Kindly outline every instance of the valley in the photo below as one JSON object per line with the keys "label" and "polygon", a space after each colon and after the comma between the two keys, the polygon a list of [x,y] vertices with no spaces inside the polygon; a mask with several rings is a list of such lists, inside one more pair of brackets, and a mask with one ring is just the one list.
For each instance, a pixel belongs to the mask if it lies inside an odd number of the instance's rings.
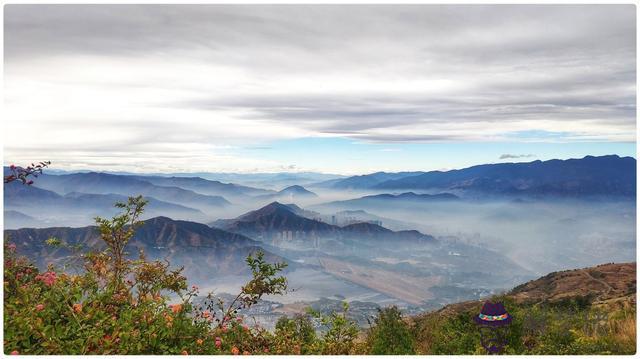
{"label": "valley", "polygon": [[[279,316],[296,313],[305,305],[349,301],[362,318],[375,314],[375,308],[396,304],[407,313],[418,313],[461,301],[477,299],[502,292],[550,271],[614,262],[635,261],[635,202],[628,184],[635,181],[635,172],[618,169],[636,165],[627,158],[607,156],[560,162],[480,166],[457,171],[430,173],[387,173],[327,179],[307,172],[300,184],[291,183],[297,176],[209,176],[77,173],[43,174],[33,186],[5,185],[5,237],[42,268],[52,263],[61,266],[72,266],[74,253],[64,248],[51,248],[44,243],[51,237],[88,251],[101,245],[92,217],[115,214],[114,202],[124,200],[128,194],[144,194],[150,201],[143,225],[126,248],[132,259],[142,251],[150,259],[168,261],[175,267],[182,267],[190,283],[217,293],[233,293],[249,275],[243,258],[259,249],[265,251],[269,260],[289,263],[285,272],[292,290],[285,296],[268,298],[255,314],[263,324],[273,325]],[[626,175],[616,180],[620,188],[588,176],[583,180],[573,168],[605,165]],[[540,167],[559,166],[559,175],[541,178],[536,174]],[[270,186],[256,187],[264,179],[269,178]],[[237,183],[220,182],[225,178],[233,178]],[[566,177],[566,171],[573,171],[576,177]]]}

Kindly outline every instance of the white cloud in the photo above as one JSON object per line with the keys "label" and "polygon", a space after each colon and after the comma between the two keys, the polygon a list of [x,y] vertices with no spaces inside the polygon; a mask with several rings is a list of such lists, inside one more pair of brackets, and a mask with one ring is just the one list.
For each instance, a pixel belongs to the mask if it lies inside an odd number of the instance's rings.
{"label": "white cloud", "polygon": [[184,161],[222,161],[222,166],[244,168],[288,166],[284,163],[264,163],[232,153],[237,146],[256,146],[276,140],[318,136],[337,136],[372,142],[493,141],[513,140],[511,133],[530,130],[567,133],[550,141],[635,141],[635,11],[632,6],[298,6],[128,6],[36,6],[8,5],[5,9],[5,111],[5,157],[15,160],[39,158],[104,166],[128,158],[154,169],[179,157]]}

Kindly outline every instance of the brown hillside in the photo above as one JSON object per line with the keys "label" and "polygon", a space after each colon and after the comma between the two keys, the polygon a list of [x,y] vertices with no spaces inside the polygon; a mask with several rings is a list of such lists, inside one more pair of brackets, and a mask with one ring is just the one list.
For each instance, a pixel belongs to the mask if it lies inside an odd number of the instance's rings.
{"label": "brown hillside", "polygon": [[[603,264],[593,267],[555,272],[523,284],[516,287],[504,295],[520,303],[532,304],[545,301],[553,303],[564,299],[579,298],[586,298],[595,305],[620,301],[629,302],[635,305],[636,297],[636,262]],[[469,301],[451,304],[436,311],[422,314],[414,319],[432,317],[445,317],[473,309],[479,310],[486,299],[476,301]]]}
{"label": "brown hillside", "polygon": [[567,298],[584,297],[588,298],[595,302],[600,302],[634,295],[636,291],[636,263],[604,264],[593,267],[552,273],[514,288],[508,295],[518,302],[538,302],[543,301],[556,302]]}
{"label": "brown hillside", "polygon": [[[508,292],[493,298],[450,304],[438,310],[406,318],[416,335],[416,349],[421,354],[470,354],[484,352],[479,345],[478,331],[471,318],[479,313],[486,299],[504,301],[508,311],[517,319],[522,321],[535,306],[539,310],[548,330],[545,334],[531,332],[524,335],[516,330],[511,354],[625,354],[634,353],[636,349],[636,263],[620,263],[551,273],[543,277],[520,285]],[[588,316],[608,312],[606,319],[593,324]],[[573,310],[578,307],[586,308],[588,312],[579,314]],[[564,332],[573,334],[563,337],[560,333]]]}

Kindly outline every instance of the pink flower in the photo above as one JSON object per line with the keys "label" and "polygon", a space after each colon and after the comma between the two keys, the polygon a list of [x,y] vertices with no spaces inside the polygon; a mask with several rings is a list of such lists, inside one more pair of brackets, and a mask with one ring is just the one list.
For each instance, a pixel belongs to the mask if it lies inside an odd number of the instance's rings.
{"label": "pink flower", "polygon": [[243,321],[241,317],[240,317],[236,318],[236,319],[238,323],[242,323],[242,321]]}
{"label": "pink flower", "polygon": [[40,311],[44,310],[45,307],[44,304],[38,304],[39,305],[36,305],[35,309],[37,310],[35,311]]}
{"label": "pink flower", "polygon": [[57,276],[55,272],[46,272],[44,273],[39,275],[34,279],[42,281],[45,285],[50,286],[51,286],[55,283]]}
{"label": "pink flower", "polygon": [[16,350],[15,350],[11,352],[10,355],[19,355],[19,352]]}
{"label": "pink flower", "polygon": [[221,346],[221,339],[220,337],[216,337],[215,340],[215,346],[218,348],[222,347]]}
{"label": "pink flower", "polygon": [[242,326],[245,331],[249,331],[249,328],[246,324]]}
{"label": "pink flower", "polygon": [[16,245],[13,243],[11,243],[7,245],[7,248],[11,251],[15,251],[16,249]]}

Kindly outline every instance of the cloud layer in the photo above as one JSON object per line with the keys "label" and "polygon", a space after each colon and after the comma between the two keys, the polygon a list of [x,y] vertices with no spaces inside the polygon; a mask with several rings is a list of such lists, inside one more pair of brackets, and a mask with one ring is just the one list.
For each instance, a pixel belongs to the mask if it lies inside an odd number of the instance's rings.
{"label": "cloud layer", "polygon": [[[155,166],[177,161],[221,163],[225,170],[284,165],[238,157],[235,148],[266,144],[272,141],[309,137],[346,137],[362,141],[384,143],[474,141],[635,141],[636,25],[634,5],[572,5],[488,6],[468,5],[348,6],[162,5],[6,5],[5,10],[5,105],[11,120],[5,126],[5,156],[18,160],[56,156],[65,161],[103,166],[113,163],[159,162]],[[519,134],[529,131],[563,135],[533,139]]]}

